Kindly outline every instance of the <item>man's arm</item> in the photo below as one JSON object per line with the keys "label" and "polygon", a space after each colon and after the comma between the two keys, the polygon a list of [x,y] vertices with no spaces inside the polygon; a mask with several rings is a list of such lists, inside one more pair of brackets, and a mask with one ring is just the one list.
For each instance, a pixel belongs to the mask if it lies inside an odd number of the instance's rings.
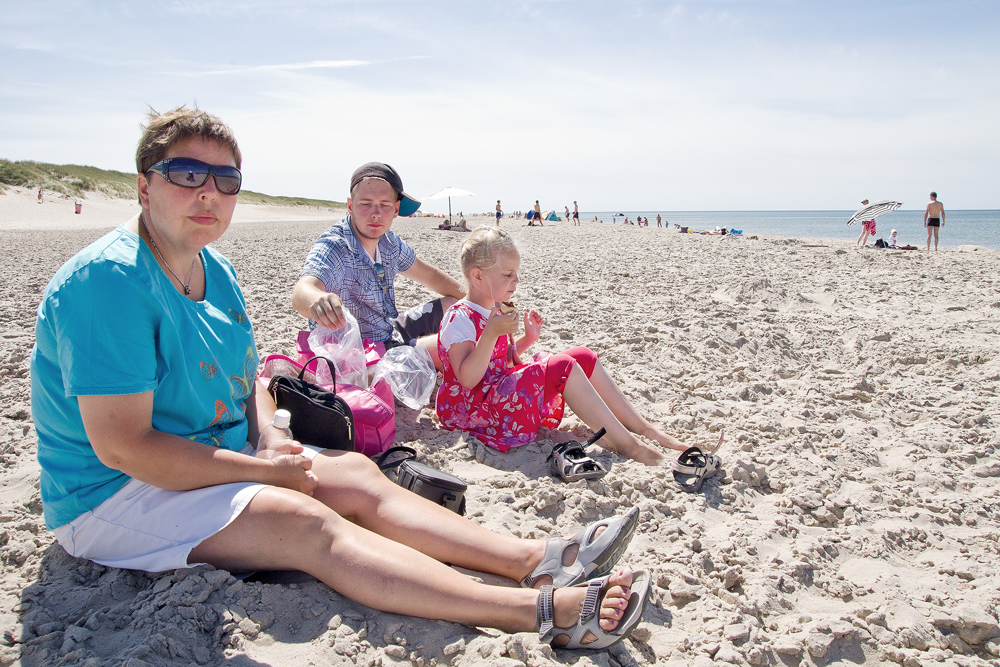
{"label": "man's arm", "polygon": [[927,222],[930,212],[930,204],[928,204],[925,210],[925,213],[923,223],[925,227],[927,226]]}
{"label": "man's arm", "polygon": [[461,284],[454,278],[440,269],[423,261],[417,257],[410,268],[400,273],[407,278],[414,281],[443,296],[451,296],[457,299],[464,297],[465,291]]}
{"label": "man's arm", "polygon": [[333,330],[341,328],[345,322],[343,312],[344,306],[338,295],[327,291],[323,282],[315,276],[305,275],[298,280],[293,289],[292,302],[293,308],[303,316],[312,319],[319,324]]}

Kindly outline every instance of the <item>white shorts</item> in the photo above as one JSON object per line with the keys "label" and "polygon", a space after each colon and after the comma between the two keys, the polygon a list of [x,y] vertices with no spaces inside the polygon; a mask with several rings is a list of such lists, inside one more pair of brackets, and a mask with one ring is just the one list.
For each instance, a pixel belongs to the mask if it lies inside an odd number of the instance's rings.
{"label": "white shorts", "polygon": [[[202,563],[188,563],[189,553],[204,540],[216,534],[236,519],[258,492],[269,485],[254,483],[231,483],[187,491],[169,491],[132,479],[111,497],[96,508],[53,530],[54,537],[70,555],[91,560],[105,566],[154,572],[193,567]],[[305,447],[304,456],[315,457],[318,448]],[[240,453],[251,454],[254,450],[248,445]]]}

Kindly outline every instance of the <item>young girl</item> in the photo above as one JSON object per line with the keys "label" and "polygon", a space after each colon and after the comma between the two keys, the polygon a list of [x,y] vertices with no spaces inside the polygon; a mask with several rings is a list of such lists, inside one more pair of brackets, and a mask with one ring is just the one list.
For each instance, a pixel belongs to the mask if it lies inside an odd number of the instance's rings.
{"label": "young girl", "polygon": [[540,428],[556,429],[562,419],[565,402],[593,431],[606,428],[605,444],[611,450],[651,466],[668,463],[664,453],[631,435],[637,433],[665,447],[682,451],[686,448],[681,442],[649,424],[631,405],[598,360],[597,355],[586,347],[574,347],[560,354],[537,353],[532,360],[522,364],[520,357],[539,337],[543,320],[534,309],[523,316],[524,334],[514,340],[519,328],[518,312],[501,313],[501,302],[510,302],[518,284],[519,255],[512,238],[498,227],[481,227],[475,230],[461,247],[461,267],[467,281],[467,296],[448,310],[442,323],[438,344],[445,375],[437,395],[436,412],[445,429],[467,431],[500,452],[534,441]]}

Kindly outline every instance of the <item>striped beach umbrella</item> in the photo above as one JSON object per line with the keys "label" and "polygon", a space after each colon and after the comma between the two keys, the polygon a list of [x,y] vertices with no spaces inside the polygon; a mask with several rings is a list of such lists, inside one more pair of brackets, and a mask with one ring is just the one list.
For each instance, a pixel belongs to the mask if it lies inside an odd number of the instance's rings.
{"label": "striped beach umbrella", "polygon": [[874,219],[882,215],[897,210],[902,204],[902,202],[887,200],[882,200],[870,204],[858,209],[848,221],[847,226]]}

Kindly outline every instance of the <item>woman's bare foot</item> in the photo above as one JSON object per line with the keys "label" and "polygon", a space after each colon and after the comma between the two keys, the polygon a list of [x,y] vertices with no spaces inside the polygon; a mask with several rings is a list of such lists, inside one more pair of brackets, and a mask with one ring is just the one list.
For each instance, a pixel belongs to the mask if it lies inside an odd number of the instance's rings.
{"label": "woman's bare foot", "polygon": [[[608,586],[601,602],[599,614],[599,627],[605,631],[613,631],[618,625],[630,598],[633,573],[630,568],[623,568],[609,576]],[[586,592],[586,587],[566,587],[555,590],[553,598],[554,612],[554,624],[557,629],[572,629],[579,620]],[[565,645],[569,639],[568,635],[556,633],[554,644],[558,646]],[[588,631],[582,641],[588,643],[595,641],[597,637]]]}

